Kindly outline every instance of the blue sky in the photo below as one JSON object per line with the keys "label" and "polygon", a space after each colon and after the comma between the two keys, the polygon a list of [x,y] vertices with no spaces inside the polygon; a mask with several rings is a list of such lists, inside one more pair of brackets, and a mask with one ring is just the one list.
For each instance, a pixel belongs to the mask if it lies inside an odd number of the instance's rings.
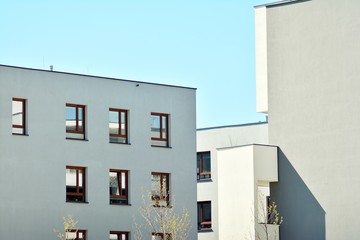
{"label": "blue sky", "polygon": [[102,1],[82,0],[48,0],[10,1],[2,0],[0,4],[0,64],[46,69],[53,64],[54,70],[176,85],[193,87],[197,88],[197,128],[265,121],[265,115],[256,113],[255,106],[255,64],[254,31],[254,5],[262,4],[270,1],[250,0],[137,0],[106,0]]}

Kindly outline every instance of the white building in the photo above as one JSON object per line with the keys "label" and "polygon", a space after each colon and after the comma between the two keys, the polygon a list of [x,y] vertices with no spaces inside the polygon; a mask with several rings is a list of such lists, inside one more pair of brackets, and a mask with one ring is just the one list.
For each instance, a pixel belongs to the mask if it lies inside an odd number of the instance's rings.
{"label": "white building", "polygon": [[313,0],[311,1],[285,1],[256,7],[256,39],[258,111],[268,113],[269,125],[269,143],[279,146],[279,182],[271,185],[271,193],[285,219],[279,231],[282,240],[318,240],[359,239],[360,229],[356,224],[359,213],[360,161],[360,116],[359,112],[360,100],[359,92],[360,86],[359,76],[360,54],[360,20],[359,16],[360,0]]}
{"label": "white building", "polygon": [[[176,207],[180,210],[184,207],[189,210],[192,227],[189,239],[197,239],[196,214],[196,171],[194,161],[196,157],[195,89],[134,81],[0,65],[0,239],[56,239],[52,229],[62,230],[62,217],[71,214],[78,220],[78,239],[132,239],[134,231],[133,218],[142,223],[138,210],[142,203],[141,197],[151,190],[153,197],[171,206],[172,196],[176,195]],[[154,233],[149,230],[144,232],[144,238],[149,240]],[[170,190],[170,198],[163,197]]]}
{"label": "white building", "polygon": [[[201,129],[197,130],[197,147],[198,155],[197,162],[198,184],[198,239],[208,240],[227,239],[255,239],[255,235],[264,236],[262,231],[263,223],[266,219],[266,197],[270,195],[269,188],[270,182],[277,182],[277,147],[268,145],[268,127],[267,123],[254,123],[249,124]],[[269,226],[271,234],[278,233],[278,228],[274,226]],[[257,211],[262,208],[265,211]],[[258,203],[263,203],[261,207]]]}

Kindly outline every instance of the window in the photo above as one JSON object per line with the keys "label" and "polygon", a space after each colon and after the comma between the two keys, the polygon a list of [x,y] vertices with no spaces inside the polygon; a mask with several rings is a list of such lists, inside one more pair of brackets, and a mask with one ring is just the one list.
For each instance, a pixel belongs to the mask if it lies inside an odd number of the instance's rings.
{"label": "window", "polygon": [[155,202],[155,206],[168,206],[169,204],[169,174],[167,173],[161,173],[153,172],[152,175],[152,183],[151,192],[152,198]]}
{"label": "window", "polygon": [[14,134],[25,135],[26,133],[26,99],[14,98],[12,100],[12,133]]}
{"label": "window", "polygon": [[151,145],[154,146],[158,146],[169,147],[169,116],[168,114],[158,113],[151,113]]}
{"label": "window", "polygon": [[128,143],[128,117],[127,119],[128,111],[126,110],[110,108],[109,111],[109,138],[110,142],[117,143]]}
{"label": "window", "polygon": [[165,238],[163,233],[152,233],[152,240],[171,240],[171,234],[165,233]]}
{"label": "window", "polygon": [[129,240],[129,233],[127,232],[111,231],[110,230],[110,235],[109,239],[112,240]]}
{"label": "window", "polygon": [[109,182],[110,200],[110,204],[128,204],[128,171],[124,170],[118,170],[110,169],[109,176]]}
{"label": "window", "polygon": [[66,201],[69,202],[85,202],[85,186],[86,180],[85,171],[85,167],[66,166]]}
{"label": "window", "polygon": [[203,202],[198,202],[198,230],[211,230],[211,203],[210,201],[207,201]]}
{"label": "window", "polygon": [[85,107],[84,105],[72,104],[66,104],[66,138],[73,139],[78,139],[85,140]]}
{"label": "window", "polygon": [[66,239],[69,240],[86,240],[86,230],[80,230],[76,229],[78,230],[70,230],[67,232],[66,233]]}
{"label": "window", "polygon": [[207,152],[201,152],[197,153],[197,179],[200,180],[211,179],[211,162],[210,153],[209,151]]}

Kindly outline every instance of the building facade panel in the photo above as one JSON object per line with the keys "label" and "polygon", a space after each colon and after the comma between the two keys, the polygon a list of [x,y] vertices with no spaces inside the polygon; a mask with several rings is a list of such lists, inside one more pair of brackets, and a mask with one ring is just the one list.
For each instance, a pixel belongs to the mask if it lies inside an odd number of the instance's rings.
{"label": "building facade panel", "polygon": [[280,229],[282,239],[356,239],[360,230],[354,226],[358,213],[357,203],[360,199],[360,194],[352,189],[359,187],[360,177],[358,173],[360,150],[358,146],[360,139],[358,132],[360,116],[357,110],[360,103],[358,91],[360,84],[358,80],[358,66],[360,62],[359,28],[360,22],[357,10],[360,6],[360,2],[353,0],[346,1],[334,0],[315,0],[311,1],[296,1],[292,3],[261,7],[266,8],[267,20],[268,100],[269,128],[269,143],[279,146],[279,182],[271,186],[272,194],[278,203],[279,209],[284,218],[284,222]]}
{"label": "building facade panel", "polygon": [[[87,230],[87,239],[108,239],[110,230],[134,233],[132,217],[141,222],[138,210],[142,203],[141,198],[151,187],[151,172],[166,172],[171,174],[170,190],[176,197],[177,207],[181,210],[183,206],[189,210],[192,226],[190,234],[191,239],[197,239],[196,222],[196,171],[194,163],[196,156],[195,89],[123,80],[6,66],[1,65],[0,70],[0,188],[2,192],[0,199],[0,239],[12,239],[15,231],[18,239],[24,239],[28,236],[39,239],[54,239],[53,228],[62,230],[62,217],[71,214],[79,221],[78,227]],[[80,166],[85,168],[86,182],[85,203],[66,202],[66,166]],[[129,196],[129,205],[109,205],[109,169],[122,169],[128,171]],[[129,144],[109,143],[109,108],[128,109]],[[85,106],[85,140],[66,139],[66,103],[77,103]],[[151,112],[164,112],[170,115],[169,132],[169,147],[151,147]],[[15,97],[27,99],[27,135],[12,135],[12,100]]]}
{"label": "building facade panel", "polygon": [[[253,123],[255,124],[250,124],[216,127],[212,128],[198,129],[197,134],[197,151],[198,153],[210,152],[211,178],[204,180],[199,180],[198,183],[197,202],[211,201],[211,231],[199,231],[198,235],[198,239],[210,240],[225,239],[233,234],[235,236],[232,231],[237,231],[239,225],[238,223],[234,223],[226,227],[226,223],[228,223],[228,213],[231,209],[232,205],[226,205],[219,206],[219,189],[223,189],[222,194],[226,194],[228,196],[232,196],[233,192],[225,186],[221,185],[219,173],[220,164],[222,164],[219,158],[219,148],[234,147],[249,144],[258,143],[266,144],[268,139],[268,131],[266,123]],[[249,187],[244,183],[236,181],[241,186]],[[234,169],[235,175],[239,173],[239,170]],[[254,184],[252,180],[250,188],[253,189]],[[221,219],[223,219],[222,228],[220,223]]]}

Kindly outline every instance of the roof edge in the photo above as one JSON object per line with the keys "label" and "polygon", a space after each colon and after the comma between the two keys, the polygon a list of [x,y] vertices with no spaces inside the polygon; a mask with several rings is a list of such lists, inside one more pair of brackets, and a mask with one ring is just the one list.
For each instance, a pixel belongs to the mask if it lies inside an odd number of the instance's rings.
{"label": "roof edge", "polygon": [[216,148],[216,150],[226,150],[228,149],[239,148],[253,146],[271,147],[279,148],[278,147],[277,145],[265,144],[261,144],[253,143],[251,144],[238,145],[226,147]]}
{"label": "roof edge", "polygon": [[34,71],[46,72],[51,73],[55,73],[71,75],[77,76],[88,77],[98,78],[110,80],[123,81],[128,82],[145,84],[162,86],[169,87],[182,88],[186,89],[197,90],[197,88],[181,86],[166,84],[157,83],[141,81],[125,79],[116,78],[100,76],[96,75],[92,75],[76,73],[66,72],[58,71],[54,71],[42,69],[32,68],[16,66],[0,64],[0,67],[5,67],[19,69]]}
{"label": "roof edge", "polygon": [[247,123],[243,124],[228,125],[218,126],[203,128],[198,128],[196,131],[210,130],[215,129],[227,128],[236,127],[241,127],[257,125],[268,124],[268,122],[267,121],[263,122],[260,121],[260,122]]}
{"label": "roof edge", "polygon": [[281,1],[271,2],[269,3],[257,5],[254,6],[254,8],[267,7],[275,7],[284,5],[293,4],[304,2],[310,1],[312,0],[283,0]]}

